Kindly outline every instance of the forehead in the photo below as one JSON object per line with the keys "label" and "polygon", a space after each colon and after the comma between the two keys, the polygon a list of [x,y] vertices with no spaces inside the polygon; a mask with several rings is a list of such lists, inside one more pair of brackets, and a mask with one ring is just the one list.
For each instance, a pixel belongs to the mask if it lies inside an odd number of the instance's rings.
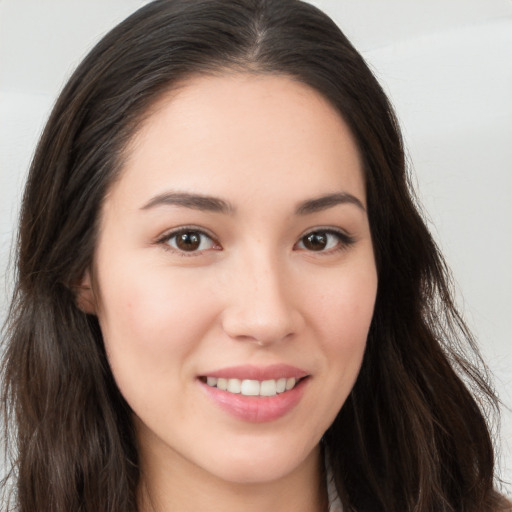
{"label": "forehead", "polygon": [[226,74],[216,76],[198,76],[188,80],[159,99],[153,106],[128,146],[120,182],[122,187],[131,181],[138,193],[155,194],[159,189],[171,186],[180,190],[205,192],[222,196],[227,186],[255,190],[265,185],[270,193],[273,185],[285,179],[293,189],[293,184],[308,182],[312,196],[330,192],[326,188],[350,188],[352,193],[357,193],[364,203],[365,197],[361,164],[358,150],[350,130],[340,115],[322,95],[307,85],[285,76],[263,75],[248,73]]}

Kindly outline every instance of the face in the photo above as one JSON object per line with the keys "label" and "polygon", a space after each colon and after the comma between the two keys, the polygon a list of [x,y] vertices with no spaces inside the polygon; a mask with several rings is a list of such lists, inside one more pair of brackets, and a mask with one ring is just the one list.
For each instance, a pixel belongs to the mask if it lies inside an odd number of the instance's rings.
{"label": "face", "polygon": [[313,89],[283,76],[228,75],[194,78],[159,102],[129,145],[122,174],[105,198],[93,271],[93,308],[98,317],[112,371],[119,388],[132,410],[144,461],[186,467],[232,482],[269,482],[297,470],[317,449],[321,437],[335,418],[351,390],[360,369],[375,300],[377,279],[367,214],[364,182],[359,154],[348,127],[333,108]]}

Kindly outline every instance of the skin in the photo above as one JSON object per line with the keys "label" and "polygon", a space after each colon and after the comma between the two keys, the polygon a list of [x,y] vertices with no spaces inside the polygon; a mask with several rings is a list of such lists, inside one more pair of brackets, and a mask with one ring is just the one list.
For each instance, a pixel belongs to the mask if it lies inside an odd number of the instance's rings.
{"label": "skin", "polygon": [[[83,309],[98,316],[113,374],[123,395],[132,408],[140,445],[142,481],[138,494],[142,511],[306,511],[325,510],[325,488],[320,440],[347,398],[360,369],[377,289],[377,277],[366,207],[365,187],[360,157],[352,136],[344,121],[323,97],[305,85],[285,77],[229,74],[194,78],[160,100],[129,145],[122,175],[105,197],[94,267],[84,278],[80,302]],[[306,370],[309,375],[300,403],[278,420],[256,423],[231,416],[210,399],[197,377],[221,368],[246,364],[265,366],[282,362]],[[198,194],[222,199],[231,206],[228,212],[208,211],[185,205],[162,204],[154,199],[168,193]],[[197,251],[181,251],[169,233],[183,226],[206,233]],[[297,213],[299,204],[331,194],[349,194],[357,200],[325,205],[316,211]],[[327,247],[314,251],[303,242],[310,232],[322,232],[327,238]],[[328,227],[343,234],[325,234]]]}

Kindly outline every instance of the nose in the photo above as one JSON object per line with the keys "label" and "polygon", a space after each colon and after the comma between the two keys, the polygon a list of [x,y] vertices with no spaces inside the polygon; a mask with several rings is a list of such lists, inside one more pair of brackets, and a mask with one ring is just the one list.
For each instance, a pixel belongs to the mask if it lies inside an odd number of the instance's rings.
{"label": "nose", "polygon": [[304,324],[304,318],[300,311],[298,298],[291,285],[290,273],[270,257],[247,257],[229,276],[227,304],[223,312],[222,321],[224,332],[233,339],[251,342],[264,346],[291,338],[300,332]]}

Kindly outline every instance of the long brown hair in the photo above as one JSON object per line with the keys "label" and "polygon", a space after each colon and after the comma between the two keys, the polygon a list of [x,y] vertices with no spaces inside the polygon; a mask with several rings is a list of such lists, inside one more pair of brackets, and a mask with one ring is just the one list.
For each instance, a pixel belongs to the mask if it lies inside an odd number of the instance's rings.
{"label": "long brown hair", "polygon": [[14,441],[12,476],[15,483],[11,504],[21,512],[135,512],[139,462],[130,409],[119,392],[109,368],[98,323],[75,305],[75,287],[93,259],[102,200],[123,167],[123,150],[151,106],[162,94],[193,75],[228,70],[281,74],[306,83],[326,97],[348,123],[356,139],[364,164],[369,216],[378,270],[378,294],[363,365],[352,393],[323,439],[329,450],[335,482],[346,511],[484,512],[498,509],[493,483],[493,446],[485,416],[498,404],[480,364],[474,341],[454,305],[448,271],[418,209],[409,184],[401,137],[391,105],[364,61],[334,23],[318,9],[297,0],[157,0],[139,10],[104,37],[79,66],[60,95],[44,131],[31,166],[23,200],[18,240],[17,282],[7,324],[3,390],[4,413]]}

